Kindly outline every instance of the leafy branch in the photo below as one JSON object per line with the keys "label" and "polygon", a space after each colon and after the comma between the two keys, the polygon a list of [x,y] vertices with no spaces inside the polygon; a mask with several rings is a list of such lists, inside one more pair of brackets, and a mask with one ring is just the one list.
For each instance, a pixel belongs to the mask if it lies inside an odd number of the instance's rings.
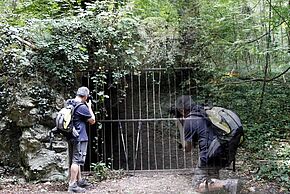
{"label": "leafy branch", "polygon": [[282,25],[284,22],[283,20],[282,22],[279,22],[281,23],[275,26],[269,31],[258,37],[252,40],[249,40],[244,43],[249,44],[257,41],[263,38],[273,31],[278,27]]}
{"label": "leafy branch", "polygon": [[[285,74],[290,70],[290,67],[288,67],[288,68],[279,74],[269,79],[259,78],[253,78],[241,77],[237,77],[237,79],[242,80],[244,81],[236,82],[230,82],[230,84],[239,84],[249,82],[270,82],[274,81]],[[215,84],[218,85],[223,85],[228,83],[223,83],[221,84]]]}
{"label": "leafy branch", "polygon": [[20,42],[33,49],[34,50],[39,50],[39,48],[38,48],[32,43],[23,39],[18,36],[14,35],[12,35],[12,38],[14,38],[18,40]]}

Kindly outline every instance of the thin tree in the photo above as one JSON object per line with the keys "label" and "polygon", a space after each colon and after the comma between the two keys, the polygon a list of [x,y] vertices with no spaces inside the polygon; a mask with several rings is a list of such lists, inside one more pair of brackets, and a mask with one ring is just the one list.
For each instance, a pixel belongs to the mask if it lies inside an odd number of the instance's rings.
{"label": "thin tree", "polygon": [[271,39],[271,25],[272,11],[271,0],[269,0],[269,6],[268,23],[268,30],[267,43],[266,58],[264,70],[264,79],[262,89],[260,104],[259,109],[260,110],[262,109],[264,98],[266,88],[267,80],[268,73],[270,64],[270,52],[269,54]]}
{"label": "thin tree", "polygon": [[[288,53],[290,53],[290,28],[288,25]],[[288,7],[290,13],[290,0],[288,2]],[[290,17],[290,16],[289,15],[289,17]]]}

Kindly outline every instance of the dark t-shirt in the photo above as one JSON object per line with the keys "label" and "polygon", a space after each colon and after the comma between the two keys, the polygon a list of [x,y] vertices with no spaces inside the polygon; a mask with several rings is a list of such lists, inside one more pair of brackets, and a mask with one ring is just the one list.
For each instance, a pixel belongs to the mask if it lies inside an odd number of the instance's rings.
{"label": "dark t-shirt", "polygon": [[213,139],[214,137],[213,130],[210,130],[210,126],[209,122],[206,118],[201,115],[204,114],[200,111],[202,111],[201,107],[197,106],[194,106],[192,110],[188,117],[185,119],[183,127],[184,127],[184,131],[185,141],[190,142],[194,141],[198,141],[200,154],[199,156],[200,158],[200,167],[205,167],[209,165],[208,162],[207,155],[208,147]]}
{"label": "dark t-shirt", "polygon": [[[88,141],[88,138],[86,130],[87,122],[87,120],[91,118],[92,116],[90,112],[89,113],[89,109],[86,104],[81,104],[75,109],[74,113],[73,124],[75,128],[78,132],[79,133],[79,137],[75,140],[82,141]],[[73,100],[68,103],[71,103],[75,105],[80,102],[76,102],[75,100]]]}

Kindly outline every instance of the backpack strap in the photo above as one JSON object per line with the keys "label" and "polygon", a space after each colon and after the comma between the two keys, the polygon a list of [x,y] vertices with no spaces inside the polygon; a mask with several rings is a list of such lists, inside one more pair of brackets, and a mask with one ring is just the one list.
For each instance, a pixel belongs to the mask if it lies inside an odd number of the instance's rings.
{"label": "backpack strap", "polygon": [[219,113],[221,117],[222,116],[227,122],[227,123],[232,130],[238,129],[238,128],[242,126],[241,122],[239,118],[236,114],[229,110],[222,109]]}
{"label": "backpack strap", "polygon": [[73,111],[72,109],[72,114],[74,117],[74,114],[77,108],[82,105],[84,104],[85,106],[85,103],[79,102],[77,102],[76,106],[75,104]]}
{"label": "backpack strap", "polygon": [[73,120],[75,115],[74,114],[78,107],[79,107],[85,103],[79,102],[78,101],[74,107],[73,105],[72,114],[72,119],[70,124],[72,128],[73,126]]}
{"label": "backpack strap", "polygon": [[212,125],[212,123],[209,118],[206,112],[206,111],[205,107],[201,106],[199,106],[197,110],[195,109],[192,110],[187,116],[187,117],[194,116],[202,118],[204,118],[207,122],[208,127],[211,127]]}

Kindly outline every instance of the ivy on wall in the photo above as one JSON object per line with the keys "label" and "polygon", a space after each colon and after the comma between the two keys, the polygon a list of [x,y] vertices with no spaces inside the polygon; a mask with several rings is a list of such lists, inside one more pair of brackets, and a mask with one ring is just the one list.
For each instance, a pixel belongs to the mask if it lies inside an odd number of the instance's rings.
{"label": "ivy on wall", "polygon": [[[231,108],[240,113],[246,129],[249,143],[244,146],[253,152],[266,149],[269,144],[259,144],[270,138],[273,142],[275,138],[283,139],[289,137],[289,71],[289,22],[289,8],[287,3],[277,0],[269,2],[237,0],[217,1],[201,0],[194,4],[183,1],[160,0],[152,1],[92,1],[40,0],[19,1],[5,0],[0,2],[0,76],[0,116],[5,117],[9,104],[14,101],[15,96],[13,92],[19,83],[28,82],[34,79],[42,78],[54,88],[60,90],[66,88],[73,91],[77,82],[76,72],[101,70],[98,75],[92,76],[92,81],[101,86],[106,75],[105,70],[109,69],[113,71],[114,83],[120,83],[122,79],[129,71],[146,67],[165,67],[169,69],[173,67],[187,66],[194,67],[195,73],[191,79],[197,89],[201,101],[208,97],[217,104]],[[38,101],[44,115],[49,101],[45,101],[48,90],[39,84],[27,92]],[[267,82],[264,98],[265,102],[261,110],[256,104],[260,104],[262,81],[278,75],[285,70],[285,73],[272,82]],[[266,56],[270,56],[269,66],[264,77]],[[100,90],[98,94],[103,101],[106,97]],[[254,155],[259,158],[261,153]],[[272,14],[267,14],[270,9]]]}

